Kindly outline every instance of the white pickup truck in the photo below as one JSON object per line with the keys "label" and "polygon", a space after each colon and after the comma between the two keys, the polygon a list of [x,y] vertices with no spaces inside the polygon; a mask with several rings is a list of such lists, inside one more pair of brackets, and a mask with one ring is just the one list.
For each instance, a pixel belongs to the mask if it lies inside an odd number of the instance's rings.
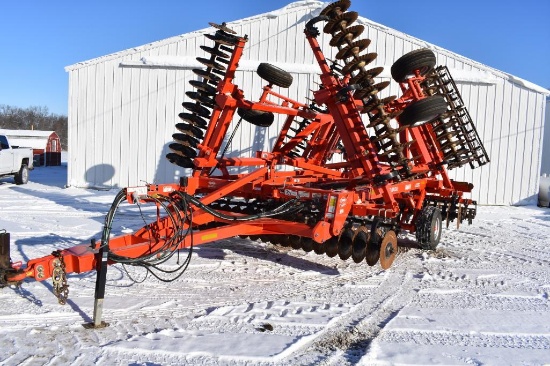
{"label": "white pickup truck", "polygon": [[29,170],[33,169],[33,148],[17,147],[10,146],[8,139],[5,135],[0,135],[0,177],[13,175],[16,184],[25,184],[28,182],[29,174]]}

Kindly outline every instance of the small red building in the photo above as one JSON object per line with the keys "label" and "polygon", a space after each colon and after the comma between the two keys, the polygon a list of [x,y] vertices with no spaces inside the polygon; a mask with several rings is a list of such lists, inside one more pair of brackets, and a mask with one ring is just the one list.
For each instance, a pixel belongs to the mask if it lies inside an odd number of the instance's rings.
{"label": "small red building", "polygon": [[12,146],[29,147],[33,148],[34,154],[34,166],[57,166],[61,165],[61,146],[60,139],[56,132],[52,131],[28,130],[14,130],[0,129],[0,133],[7,136]]}

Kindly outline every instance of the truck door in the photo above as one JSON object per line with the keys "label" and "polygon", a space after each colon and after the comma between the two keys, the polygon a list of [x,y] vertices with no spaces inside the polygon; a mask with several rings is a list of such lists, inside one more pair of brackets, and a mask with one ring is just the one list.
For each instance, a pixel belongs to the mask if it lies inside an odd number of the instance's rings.
{"label": "truck door", "polygon": [[0,174],[8,174],[13,173],[14,165],[14,151],[10,147],[7,139],[4,135],[0,135]]}

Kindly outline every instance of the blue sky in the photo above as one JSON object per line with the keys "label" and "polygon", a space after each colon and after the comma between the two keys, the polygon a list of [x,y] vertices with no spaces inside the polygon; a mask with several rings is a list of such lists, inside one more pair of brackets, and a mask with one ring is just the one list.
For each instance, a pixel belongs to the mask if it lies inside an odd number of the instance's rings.
{"label": "blue sky", "polygon": [[[27,0],[23,1],[2,1],[0,7],[0,103],[25,108],[31,106],[47,106],[52,113],[67,114],[68,76],[63,67],[82,61],[207,27],[209,22],[227,22],[278,9],[293,1],[282,0],[236,0],[232,1],[210,0],[198,1],[170,0],[148,1],[140,0],[50,1]],[[438,0],[394,1],[352,0],[351,10],[357,11],[362,16],[527,80],[550,89],[550,0],[499,1],[493,0],[480,0],[442,1]]]}

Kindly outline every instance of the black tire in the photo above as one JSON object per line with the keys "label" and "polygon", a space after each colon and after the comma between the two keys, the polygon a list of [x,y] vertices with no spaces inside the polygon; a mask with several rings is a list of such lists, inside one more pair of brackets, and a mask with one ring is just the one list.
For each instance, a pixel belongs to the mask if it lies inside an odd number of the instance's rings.
{"label": "black tire", "polygon": [[447,103],[444,97],[440,95],[434,95],[429,97],[413,102],[407,106],[399,116],[398,119],[401,125],[414,127],[422,125],[433,120],[447,111]]}
{"label": "black tire", "polygon": [[416,239],[421,248],[425,250],[435,250],[441,239],[442,227],[442,216],[439,208],[432,206],[427,206],[422,209],[415,223],[416,229]]}
{"label": "black tire", "polygon": [[413,75],[416,70],[420,70],[420,75],[425,75],[436,66],[436,56],[431,50],[424,48],[412,51],[400,57],[391,67],[391,74],[394,80],[398,82],[403,82]]}
{"label": "black tire", "polygon": [[238,108],[237,113],[241,118],[250,123],[257,126],[262,127],[269,127],[274,121],[274,114],[271,112],[244,109],[242,108]]}
{"label": "black tire", "polygon": [[292,75],[286,71],[279,68],[271,64],[267,63],[261,63],[257,69],[257,74],[263,79],[267,81],[271,84],[279,86],[283,88],[287,88],[291,86],[293,81]]}
{"label": "black tire", "polygon": [[28,181],[29,176],[29,172],[28,168],[26,164],[22,164],[19,171],[14,175],[14,180],[17,185],[26,184]]}

